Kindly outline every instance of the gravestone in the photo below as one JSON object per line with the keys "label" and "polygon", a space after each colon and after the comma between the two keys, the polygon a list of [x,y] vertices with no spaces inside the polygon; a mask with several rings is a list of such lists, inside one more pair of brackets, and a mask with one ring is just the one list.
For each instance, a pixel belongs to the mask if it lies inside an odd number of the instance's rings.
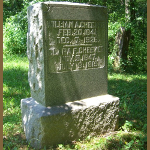
{"label": "gravestone", "polygon": [[89,135],[94,135],[114,130],[117,128],[117,124],[119,107],[119,98],[107,94],[107,47],[108,41],[107,36],[108,32],[107,23],[107,8],[102,6],[63,2],[41,2],[28,7],[28,22],[27,45],[27,53],[29,61],[29,68],[28,77],[31,93],[31,98],[22,99],[21,102],[22,117],[24,130],[28,141],[34,148],[39,148],[61,143],[80,138],[81,139]]}

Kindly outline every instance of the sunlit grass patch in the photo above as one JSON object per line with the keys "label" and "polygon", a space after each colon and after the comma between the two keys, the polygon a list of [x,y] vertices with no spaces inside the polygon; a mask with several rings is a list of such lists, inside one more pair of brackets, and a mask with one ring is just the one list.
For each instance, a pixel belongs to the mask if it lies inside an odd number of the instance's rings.
{"label": "sunlit grass patch", "polygon": [[130,81],[128,82],[138,79],[142,80],[140,79],[147,79],[147,75],[145,74],[134,74],[136,75],[123,73],[122,74],[120,73],[108,73],[108,79],[111,80],[115,80],[113,79],[117,80],[121,80]]}

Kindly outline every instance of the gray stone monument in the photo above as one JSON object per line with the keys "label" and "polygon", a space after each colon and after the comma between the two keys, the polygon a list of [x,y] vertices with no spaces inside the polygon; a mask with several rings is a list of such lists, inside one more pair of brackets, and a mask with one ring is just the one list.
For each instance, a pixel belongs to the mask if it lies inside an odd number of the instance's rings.
{"label": "gray stone monument", "polygon": [[77,139],[82,139],[89,135],[95,135],[115,130],[117,128],[117,124],[119,108],[119,98],[107,94],[107,43],[108,45],[107,11],[106,7],[76,3],[62,2],[43,2],[32,5],[28,9],[28,22],[27,45],[27,53],[29,61],[29,66],[28,79],[31,91],[31,98],[21,99],[21,106],[23,125],[26,137],[29,143],[36,148],[40,148]]}

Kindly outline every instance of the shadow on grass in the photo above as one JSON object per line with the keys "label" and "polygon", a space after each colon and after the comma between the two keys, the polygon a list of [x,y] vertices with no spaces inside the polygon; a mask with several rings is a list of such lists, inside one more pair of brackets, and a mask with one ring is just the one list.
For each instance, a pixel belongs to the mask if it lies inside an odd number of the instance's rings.
{"label": "shadow on grass", "polygon": [[117,134],[118,135],[108,137],[106,140],[107,145],[106,143],[105,146],[107,150],[118,149],[131,149],[146,150],[147,148],[147,140],[145,136],[140,134],[137,132],[121,132]]}
{"label": "shadow on grass", "polygon": [[28,147],[29,147],[24,134],[20,133],[17,133],[13,135],[8,137],[3,137],[3,148],[6,149],[28,149]]}
{"label": "shadow on grass", "polygon": [[3,101],[4,109],[5,109],[11,105],[16,106],[20,106],[20,100],[23,98],[30,97],[30,90],[28,82],[28,71],[24,70],[26,69],[18,68],[13,68],[9,69],[4,69],[3,74]]}
{"label": "shadow on grass", "polygon": [[21,86],[26,87],[26,88],[29,87],[28,84],[28,71],[24,69],[19,67],[20,68],[16,68],[6,69],[3,71],[3,83],[7,85],[8,87],[17,88],[19,89]]}
{"label": "shadow on grass", "polygon": [[[126,120],[132,121],[135,126],[136,129],[141,129],[145,123],[146,125],[147,123],[147,79],[134,78],[134,77],[130,80],[128,80],[128,76],[131,76],[129,75],[127,75],[127,77],[124,79],[109,79],[108,82],[108,93],[112,95],[116,96],[120,98],[120,114],[119,112],[120,127],[124,124]],[[123,76],[125,76],[124,74]]]}
{"label": "shadow on grass", "polygon": [[[17,127],[20,122],[21,122],[21,116],[20,103],[21,99],[28,97],[30,97],[30,90],[28,82],[28,71],[22,68],[16,67],[18,68],[9,68],[11,69],[4,68],[3,75],[3,111],[4,109],[3,118],[3,133],[5,136],[5,133],[9,132],[9,136],[11,132],[15,135],[15,131],[14,130],[16,125]],[[14,137],[10,136],[8,137],[12,138]]]}

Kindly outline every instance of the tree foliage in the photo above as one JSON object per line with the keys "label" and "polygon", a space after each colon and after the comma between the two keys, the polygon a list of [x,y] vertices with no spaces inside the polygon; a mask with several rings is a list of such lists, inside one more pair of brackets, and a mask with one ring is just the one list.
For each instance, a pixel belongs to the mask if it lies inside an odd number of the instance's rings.
{"label": "tree foliage", "polygon": [[[101,0],[102,1],[96,0],[67,0],[72,2],[85,3],[97,5],[107,6],[108,10],[108,46],[109,62],[112,68],[114,67],[115,58],[117,54],[118,48],[117,50],[116,39],[117,35],[121,28],[125,28],[125,31],[127,31],[131,34],[125,37],[128,39],[130,38],[128,45],[124,44],[127,47],[124,47],[124,56],[127,56],[121,58],[121,64],[118,69],[120,69],[131,72],[146,71],[147,69],[147,1],[145,0]],[[4,54],[12,53],[22,54],[26,54],[26,42],[27,24],[28,26],[27,19],[27,8],[28,6],[38,2],[43,2],[48,0],[3,0],[3,21],[4,43]],[[128,2],[128,6],[125,6],[126,2]],[[126,13],[128,8],[129,14]],[[60,0],[65,2],[66,0]],[[128,22],[127,19],[127,14],[128,16]]]}

